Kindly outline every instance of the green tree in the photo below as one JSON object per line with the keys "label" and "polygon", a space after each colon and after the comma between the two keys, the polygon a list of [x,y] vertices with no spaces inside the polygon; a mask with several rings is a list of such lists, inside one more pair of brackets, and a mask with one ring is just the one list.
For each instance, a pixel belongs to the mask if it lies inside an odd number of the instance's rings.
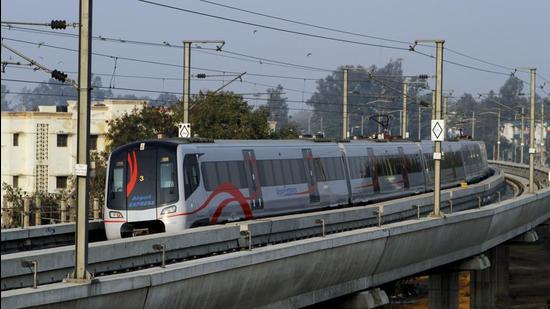
{"label": "green tree", "polygon": [[276,131],[271,134],[270,138],[275,139],[295,139],[299,137],[300,135],[300,131],[301,131],[298,124],[294,122],[288,122],[283,126],[277,131]]}
{"label": "green tree", "polygon": [[[225,92],[214,94],[212,92],[202,93],[202,92],[192,98],[190,106],[190,117],[193,135],[197,135],[201,137],[219,139],[260,139],[269,137],[269,130],[267,121],[269,114],[269,110],[265,107],[254,109],[244,100],[242,96],[229,92]],[[175,109],[175,117],[179,120],[183,119],[183,109],[181,105],[177,105]]]}
{"label": "green tree", "polygon": [[67,105],[67,100],[76,99],[76,89],[71,85],[67,83],[63,83],[51,78],[43,83],[42,83],[31,89],[24,87],[22,91],[22,94],[18,95],[21,106],[26,110],[36,110],[39,105]]}
{"label": "green tree", "polygon": [[287,98],[282,96],[284,88],[280,84],[275,88],[271,88],[267,89],[268,96],[267,103],[267,108],[269,108],[270,114],[268,120],[276,122],[275,130],[279,130],[287,124],[288,120],[288,111]]}
{"label": "green tree", "polygon": [[[390,61],[390,62],[382,68],[378,68],[374,65],[370,67],[356,66],[349,66],[348,83],[348,110],[350,117],[350,126],[360,124],[362,115],[366,119],[376,113],[373,104],[364,104],[379,98],[395,101],[395,104],[385,103],[378,110],[398,109],[402,85],[402,69],[400,60]],[[312,119],[312,131],[321,131],[321,122],[326,136],[341,136],[342,129],[342,117],[343,67],[339,67],[325,78],[317,81],[317,88],[315,92],[306,103],[314,108],[314,115]],[[376,123],[369,122],[364,126],[369,130],[374,131]]]}
{"label": "green tree", "polygon": [[106,135],[108,147],[108,152],[120,146],[134,141],[158,138],[160,134],[164,137],[171,137],[176,136],[177,132],[176,127],[177,122],[174,118],[174,113],[169,109],[162,107],[146,107],[140,109],[136,109],[131,113],[125,114],[108,122],[109,129]]}

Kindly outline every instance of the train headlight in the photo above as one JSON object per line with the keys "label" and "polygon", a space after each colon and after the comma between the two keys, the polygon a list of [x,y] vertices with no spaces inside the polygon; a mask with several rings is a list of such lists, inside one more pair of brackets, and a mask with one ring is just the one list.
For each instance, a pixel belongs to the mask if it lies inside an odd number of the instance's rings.
{"label": "train headlight", "polygon": [[115,211],[109,211],[109,217],[112,218],[123,218],[123,214],[121,212]]}
{"label": "train headlight", "polygon": [[165,208],[161,211],[161,215],[163,215],[176,212],[177,208],[175,205],[173,205]]}

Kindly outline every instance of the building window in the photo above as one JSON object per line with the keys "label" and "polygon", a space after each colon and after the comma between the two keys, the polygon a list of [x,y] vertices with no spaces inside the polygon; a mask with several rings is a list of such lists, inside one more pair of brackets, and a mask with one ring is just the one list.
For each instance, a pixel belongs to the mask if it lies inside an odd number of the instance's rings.
{"label": "building window", "polygon": [[98,135],[90,135],[89,142],[89,150],[97,150],[97,147]]}
{"label": "building window", "polygon": [[67,147],[68,135],[66,134],[58,134],[57,137],[57,147]]}
{"label": "building window", "polygon": [[14,133],[13,136],[13,146],[19,146],[19,133]]}
{"label": "building window", "polygon": [[13,188],[18,188],[19,186],[19,176],[13,176],[12,184]]}
{"label": "building window", "polygon": [[57,176],[56,179],[56,188],[59,189],[66,189],[67,187],[67,181],[68,177],[66,176]]}

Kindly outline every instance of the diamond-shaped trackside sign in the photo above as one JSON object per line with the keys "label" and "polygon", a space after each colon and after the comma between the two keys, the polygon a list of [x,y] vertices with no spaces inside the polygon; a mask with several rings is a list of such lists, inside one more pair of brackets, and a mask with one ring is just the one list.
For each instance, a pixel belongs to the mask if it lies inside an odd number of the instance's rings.
{"label": "diamond-shaped trackside sign", "polygon": [[431,123],[431,140],[434,141],[444,141],[445,133],[445,121],[443,120],[432,120]]}

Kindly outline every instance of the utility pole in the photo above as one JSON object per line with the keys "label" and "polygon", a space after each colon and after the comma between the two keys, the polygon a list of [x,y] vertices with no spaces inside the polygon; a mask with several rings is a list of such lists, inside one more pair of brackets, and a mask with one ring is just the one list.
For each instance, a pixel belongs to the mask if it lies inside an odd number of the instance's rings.
{"label": "utility pole", "polygon": [[431,105],[432,109],[432,120],[435,119],[435,105],[436,95],[436,91],[434,90],[432,90],[432,107]]}
{"label": "utility pole", "polygon": [[342,139],[345,139],[344,140],[348,138],[348,133],[349,128],[348,121],[348,69],[347,67],[343,69],[343,118],[342,135]]}
{"label": "utility pole", "polygon": [[361,115],[361,135],[363,138],[364,134],[364,115]]}
{"label": "utility pole", "polygon": [[80,0],[79,57],[78,84],[78,112],[77,163],[75,167],[75,172],[77,179],[77,190],[76,194],[77,202],[77,216],[75,242],[75,268],[68,281],[79,282],[90,282],[91,276],[87,269],[88,263],[88,220],[89,198],[88,176],[89,156],[89,145],[88,141],[90,129],[90,108],[91,53],[92,46],[91,42],[92,34],[92,0]]}
{"label": "utility pole", "polygon": [[497,156],[496,160],[499,161],[500,161],[500,154],[501,136],[500,127],[501,127],[500,123],[501,117],[501,112],[499,108],[498,112],[497,125]]}
{"label": "utility pole", "polygon": [[524,164],[524,128],[524,117],[525,119],[524,107],[522,107],[521,110],[521,123],[520,142],[520,164]]}
{"label": "utility pole", "polygon": [[408,139],[408,126],[407,119],[408,121],[407,108],[407,104],[408,84],[406,80],[405,80],[403,84],[403,104],[401,124],[401,137],[404,139]]}
{"label": "utility pole", "polygon": [[184,123],[189,125],[189,129],[191,129],[189,122],[189,111],[190,89],[190,82],[191,76],[190,72],[191,64],[191,45],[194,43],[208,44],[209,43],[218,44],[222,44],[216,47],[217,51],[221,51],[221,49],[226,42],[222,40],[187,40],[182,42],[184,46],[184,50],[183,87],[183,99],[184,119]]}
{"label": "utility pole", "polygon": [[540,150],[540,166],[544,168],[545,166],[545,140],[544,135],[545,131],[544,118],[544,101],[541,101],[541,126],[540,133],[541,131]]}
{"label": "utility pole", "polygon": [[183,75],[184,73],[183,80],[183,97],[184,119],[184,123],[189,123],[189,110],[190,88],[190,74],[191,52],[191,47],[192,41],[184,41],[184,62]]}
{"label": "utility pole", "polygon": [[[436,72],[435,95],[433,99],[434,103],[432,107],[433,114],[432,115],[433,120],[441,120],[442,116],[442,102],[443,80],[443,46],[445,42],[444,40],[417,41],[415,41],[415,45],[420,42],[435,42],[436,46]],[[441,142],[438,138],[434,142],[434,151],[433,155],[434,163],[434,208],[431,217],[443,217],[440,210],[441,188],[441,158],[442,160]],[[439,128],[443,130],[443,138],[445,129],[443,124],[443,128]],[[434,131],[435,127],[430,129]]]}
{"label": "utility pole", "polygon": [[534,193],[534,159],[536,151],[535,144],[535,86],[536,72],[536,68],[531,68],[530,71],[531,78],[530,79],[530,124],[530,133],[529,156],[529,193]]}
{"label": "utility pole", "polygon": [[422,108],[419,104],[418,109],[418,138],[419,142],[421,139],[421,125],[422,113],[421,115],[422,111]]}
{"label": "utility pole", "polygon": [[[443,78],[443,47],[444,41],[439,39],[436,43],[436,79],[435,94],[436,92],[435,101],[435,120],[441,119],[441,106],[442,100]],[[433,216],[437,217],[441,216],[440,210],[441,168],[441,161],[442,157],[441,148],[441,141],[435,141],[434,158],[434,207]]]}
{"label": "utility pole", "polygon": [[471,130],[472,140],[475,139],[475,111],[472,111],[472,119]]}

